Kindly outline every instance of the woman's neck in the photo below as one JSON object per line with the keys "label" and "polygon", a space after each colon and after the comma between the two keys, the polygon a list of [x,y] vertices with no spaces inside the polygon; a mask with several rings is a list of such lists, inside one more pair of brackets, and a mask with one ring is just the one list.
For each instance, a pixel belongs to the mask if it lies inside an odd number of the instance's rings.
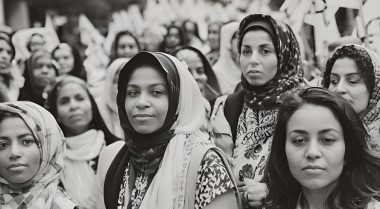
{"label": "woman's neck", "polygon": [[71,137],[79,135],[84,133],[89,130],[90,130],[90,127],[83,127],[85,128],[76,129],[64,128],[64,133],[65,137]]}
{"label": "woman's neck", "polygon": [[301,205],[302,209],[323,209],[327,198],[331,192],[336,186],[336,182],[333,182],[333,183],[321,189],[309,189],[304,187],[303,189],[303,193],[301,197]]}

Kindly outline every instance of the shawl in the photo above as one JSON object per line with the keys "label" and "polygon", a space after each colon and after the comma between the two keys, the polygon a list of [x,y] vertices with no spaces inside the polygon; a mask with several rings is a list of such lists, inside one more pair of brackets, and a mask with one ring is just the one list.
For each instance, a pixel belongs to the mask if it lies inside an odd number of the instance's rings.
{"label": "shawl", "polygon": [[239,36],[239,48],[245,33],[250,30],[250,28],[254,22],[263,22],[271,26],[274,31],[275,35],[273,42],[276,50],[277,59],[278,59],[277,71],[273,79],[272,79],[267,83],[262,86],[256,87],[250,85],[243,75],[241,76],[244,93],[244,102],[252,109],[266,110],[271,109],[277,106],[281,103],[281,99],[285,96],[288,91],[293,89],[303,83],[303,71],[301,65],[299,45],[295,35],[288,25],[279,21],[275,21],[272,17],[259,14],[251,15],[246,17],[241,21],[238,34]]}
{"label": "shawl", "polygon": [[[201,93],[197,84],[188,71],[185,65],[175,58],[167,54],[161,53],[139,52],[130,62],[138,56],[144,58],[139,61],[147,61],[148,57],[156,59],[166,70],[167,72],[176,71],[179,78],[179,83],[174,83],[168,72],[168,81],[170,86],[178,89],[174,91],[169,90],[169,98],[176,97],[176,91],[178,92],[178,101],[172,108],[169,100],[169,106],[168,115],[170,115],[170,109],[174,108],[175,112],[177,116],[169,129],[173,131],[165,134],[170,136],[168,144],[157,171],[148,189],[140,207],[141,209],[150,208],[182,208],[184,201],[184,193],[185,189],[186,175],[179,175],[187,172],[188,167],[189,157],[184,158],[184,151],[185,142],[188,135],[195,137],[204,141],[207,140],[205,135],[199,130],[205,117],[205,109]],[[106,203],[107,208],[116,208],[120,187],[125,169],[128,164],[130,155],[128,146],[124,146],[108,170],[108,174],[112,174],[112,180],[105,182],[105,189],[113,191],[104,194],[114,201]],[[125,133],[127,126],[123,123],[127,122],[126,114],[124,108],[124,101],[121,92],[125,91],[125,87],[120,86],[121,82],[125,82],[124,77],[126,72],[132,68],[124,67],[120,75],[119,83],[118,104],[121,124]],[[174,65],[167,65],[162,63],[170,61]]]}
{"label": "shawl", "polygon": [[116,95],[117,89],[114,89],[114,80],[116,76],[120,71],[123,66],[127,63],[129,59],[125,58],[118,58],[111,63],[107,70],[104,85],[104,90],[101,96],[99,104],[99,110],[109,130],[119,138],[124,138],[123,134],[123,130],[121,129],[117,106],[116,101]]}
{"label": "shawl", "polygon": [[[380,57],[373,51],[365,47],[359,45],[353,44],[346,44],[337,49],[336,52],[344,47],[351,46],[355,48],[353,49],[360,50],[364,50],[368,53],[371,63],[368,65],[372,65],[373,73],[363,72],[368,69],[357,69],[363,71],[359,74],[369,76],[371,75],[374,76],[374,85],[366,85],[369,86],[373,86],[373,90],[369,89],[370,93],[371,92],[367,109],[362,112],[361,117],[363,123],[364,123],[370,135],[371,141],[371,148],[380,154]],[[323,87],[328,88],[330,81],[331,68],[326,68],[325,73],[323,77]],[[355,59],[367,60],[360,57],[364,55],[358,54],[355,55]],[[366,79],[370,80],[369,78]]]}
{"label": "shawl", "polygon": [[222,95],[229,94],[234,92],[235,88],[241,79],[241,72],[240,67],[236,65],[231,56],[231,41],[234,33],[238,31],[239,22],[232,22],[222,26],[220,36],[220,56],[218,60],[213,67],[216,76],[220,85]]}
{"label": "shawl", "polygon": [[0,111],[12,112],[18,114],[24,121],[30,129],[36,141],[41,153],[41,162],[40,167],[37,173],[30,181],[34,183],[20,191],[15,191],[9,188],[7,180],[0,176],[0,207],[6,209],[27,208],[38,209],[36,208],[50,209],[53,205],[59,208],[73,208],[76,206],[58,187],[59,174],[63,167],[63,161],[65,145],[65,140],[62,132],[54,118],[49,112],[40,106],[30,102],[15,102],[11,103],[4,103],[0,104]]}
{"label": "shawl", "polygon": [[98,157],[100,153],[105,146],[105,141],[103,132],[99,130],[92,129],[79,135],[71,137],[66,137],[67,145],[67,151],[66,156],[64,160],[65,166],[61,173],[60,178],[65,189],[73,198],[77,200],[80,205],[83,205],[89,196],[91,186],[95,178],[95,171],[93,168],[94,165],[88,162]]}

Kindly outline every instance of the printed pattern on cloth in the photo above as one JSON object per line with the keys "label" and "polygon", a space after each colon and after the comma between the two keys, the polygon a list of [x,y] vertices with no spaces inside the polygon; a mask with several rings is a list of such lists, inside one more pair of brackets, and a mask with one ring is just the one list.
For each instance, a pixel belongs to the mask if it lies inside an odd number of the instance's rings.
{"label": "printed pattern on cloth", "polygon": [[[213,151],[209,151],[202,160],[201,165],[197,173],[195,208],[200,209],[208,204],[216,197],[226,192],[234,187],[233,184],[223,163],[219,156]],[[130,163],[125,170],[124,175],[120,189],[118,201],[118,209],[126,209],[130,199],[132,207],[132,209],[138,209],[148,189],[148,183],[149,175],[141,171],[136,171],[136,178],[134,188],[131,193],[131,197],[129,198],[128,184],[129,176],[129,169]],[[197,140],[191,140],[195,135],[189,135],[185,145],[185,156],[191,156],[191,151],[194,147],[206,145],[208,143]],[[183,190],[177,190],[179,194],[185,195]],[[180,181],[186,184],[186,180]],[[179,184],[177,189],[182,188]],[[190,161],[189,157],[188,159],[183,162]],[[182,185],[183,189],[184,185]]]}
{"label": "printed pattern on cloth", "polygon": [[222,162],[219,156],[213,151],[208,151],[205,156],[201,163],[198,173],[196,184],[196,188],[195,209],[200,209],[204,207],[212,201],[216,197],[222,194],[227,192],[227,190],[232,189],[234,186],[229,176],[227,171]]}
{"label": "printed pattern on cloth", "polygon": [[244,103],[242,112],[239,118],[237,130],[237,139],[235,145],[233,159],[233,171],[235,178],[243,181],[245,177],[259,181],[260,181],[264,173],[265,166],[269,153],[276,119],[276,115],[278,108],[270,110],[253,110]]}

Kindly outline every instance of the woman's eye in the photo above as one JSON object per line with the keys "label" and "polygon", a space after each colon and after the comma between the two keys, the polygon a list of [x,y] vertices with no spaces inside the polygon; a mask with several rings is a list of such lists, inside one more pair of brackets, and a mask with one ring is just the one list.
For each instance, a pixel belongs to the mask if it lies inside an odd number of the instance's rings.
{"label": "woman's eye", "polygon": [[264,49],[260,52],[265,55],[272,53],[271,52],[271,50],[267,49]]}
{"label": "woman's eye", "polygon": [[29,145],[34,143],[34,139],[23,139],[22,142],[23,145]]}
{"label": "woman's eye", "polygon": [[334,86],[338,84],[339,83],[338,80],[332,79],[330,80],[330,84],[334,85]]}
{"label": "woman's eye", "polygon": [[243,50],[242,53],[244,55],[248,55],[252,52],[249,50]]}
{"label": "woman's eye", "polygon": [[138,91],[132,90],[131,90],[126,93],[130,96],[137,96],[138,95]]}
{"label": "woman's eye", "polygon": [[293,139],[292,138],[292,143],[296,145],[300,145],[305,143],[306,142],[306,138],[302,137],[298,137]]}
{"label": "woman's eye", "polygon": [[152,93],[154,95],[160,95],[164,94],[164,92],[160,90],[153,90]]}
{"label": "woman's eye", "polygon": [[325,137],[321,139],[321,142],[325,144],[331,144],[336,141],[336,139],[331,137]]}
{"label": "woman's eye", "polygon": [[352,79],[348,81],[352,84],[356,84],[360,81],[357,79]]}
{"label": "woman's eye", "polygon": [[8,144],[4,142],[0,142],[0,149],[4,149],[8,147]]}

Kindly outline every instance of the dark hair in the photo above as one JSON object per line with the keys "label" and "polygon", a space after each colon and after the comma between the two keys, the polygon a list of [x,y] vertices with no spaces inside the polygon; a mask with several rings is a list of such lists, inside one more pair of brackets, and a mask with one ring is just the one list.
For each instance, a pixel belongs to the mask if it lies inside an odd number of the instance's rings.
{"label": "dark hair", "polygon": [[266,169],[264,180],[268,187],[269,192],[266,198],[266,208],[295,208],[297,203],[298,198],[301,192],[301,185],[293,176],[290,172],[285,151],[286,133],[287,124],[294,113],[306,104],[311,104],[326,107],[332,111],[342,128],[346,149],[344,158],[346,163],[340,176],[337,185],[328,196],[325,203],[325,208],[364,208],[367,203],[373,198],[379,198],[380,182],[379,178],[380,174],[380,158],[371,152],[368,144],[369,140],[369,136],[358,115],[349,103],[338,95],[325,89],[317,87],[311,87],[287,96],[281,105],[277,117],[277,124],[274,132],[272,146]]}
{"label": "dark hair", "polygon": [[363,47],[359,47],[350,43],[349,45],[344,45],[336,50],[331,58],[327,61],[322,83],[324,88],[329,88],[331,71],[337,59],[344,58],[351,58],[356,62],[358,70],[358,74],[362,77],[367,88],[371,95],[375,85],[375,80],[374,67],[370,56],[367,51]]}
{"label": "dark hair", "polygon": [[111,62],[118,58],[119,58],[117,54],[117,47],[120,41],[121,37],[125,36],[129,36],[133,38],[135,41],[139,52],[141,49],[141,47],[139,42],[137,38],[132,32],[125,30],[117,33],[113,42],[111,50],[110,61],[109,63],[113,63]]}
{"label": "dark hair", "polygon": [[63,45],[67,45],[70,48],[72,56],[73,56],[74,60],[74,64],[73,68],[68,74],[79,78],[85,81],[87,81],[87,74],[84,68],[82,59],[81,57],[78,49],[72,45],[66,43],[62,43],[60,44],[54,48],[55,49],[51,52],[53,59],[57,59],[55,57],[55,53],[58,49],[62,49]]}
{"label": "dark hair", "polygon": [[[186,26],[187,23],[192,23],[194,27],[194,34],[197,38],[203,42],[203,40],[200,36],[199,33],[198,24],[195,22],[189,19],[188,19],[184,21],[182,25],[183,31],[186,35],[188,32]],[[189,44],[190,40],[186,40],[186,44]],[[184,38],[187,39],[187,37]]]}
{"label": "dark hair", "polygon": [[208,80],[207,81],[207,85],[205,89],[204,96],[204,97],[210,101],[221,95],[220,85],[219,84],[215,74],[209,62],[203,53],[199,50],[193,47],[189,46],[179,46],[181,47],[177,47],[173,52],[172,50],[172,55],[179,59],[177,55],[180,51],[185,50],[189,50],[197,54],[198,56],[202,61],[203,66]]}
{"label": "dark hair", "polygon": [[[80,84],[87,93],[90,99],[92,112],[93,117],[91,123],[92,128],[103,131],[105,138],[106,144],[108,145],[120,139],[111,133],[107,127],[101,115],[96,102],[94,98],[86,86],[85,82],[78,78],[68,75],[55,82],[51,87],[48,92],[48,97],[45,102],[45,108],[49,110],[52,115],[57,119],[58,117],[57,109],[57,105],[58,91],[61,86],[68,83],[76,83]],[[63,123],[62,125],[59,121],[58,124],[63,128]]]}
{"label": "dark hair", "polygon": [[169,34],[169,31],[173,28],[177,29],[179,34],[180,44],[179,42],[178,46],[185,45],[185,40],[184,33],[181,28],[175,25],[170,25],[166,27],[167,32],[166,33],[162,42],[159,47],[159,51],[162,52],[169,53],[171,52],[167,52],[165,51],[166,45],[166,40]]}
{"label": "dark hair", "polygon": [[38,33],[33,33],[30,37],[28,41],[26,46],[29,52],[31,52],[31,41],[34,36],[40,36],[43,40],[44,38],[44,36],[42,34]]}

